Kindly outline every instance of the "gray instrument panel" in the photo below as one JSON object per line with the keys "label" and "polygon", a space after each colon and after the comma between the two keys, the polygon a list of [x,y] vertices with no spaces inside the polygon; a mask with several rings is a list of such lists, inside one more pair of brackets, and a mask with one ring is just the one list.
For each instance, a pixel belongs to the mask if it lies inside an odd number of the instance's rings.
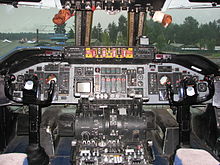
{"label": "gray instrument panel", "polygon": [[159,64],[155,63],[144,64],[138,65],[139,64],[131,65],[133,64],[126,65],[122,64],[118,65],[110,64],[73,64],[52,62],[50,63],[41,63],[30,67],[15,73],[16,79],[13,86],[15,87],[14,96],[18,97],[22,97],[22,90],[26,74],[36,74],[38,77],[41,85],[40,98],[42,101],[46,95],[46,90],[49,86],[50,80],[56,80],[56,85],[55,94],[53,100],[53,104],[77,104],[80,97],[91,99],[89,100],[100,99],[107,99],[120,100],[138,98],[148,98],[149,100],[146,104],[168,104],[166,93],[166,88],[165,84],[167,81],[171,81],[175,88],[176,97],[178,92],[176,87],[179,81],[186,76],[192,76],[198,79],[198,92],[203,95],[207,92],[207,84],[202,81],[204,76],[179,65],[168,63]]}

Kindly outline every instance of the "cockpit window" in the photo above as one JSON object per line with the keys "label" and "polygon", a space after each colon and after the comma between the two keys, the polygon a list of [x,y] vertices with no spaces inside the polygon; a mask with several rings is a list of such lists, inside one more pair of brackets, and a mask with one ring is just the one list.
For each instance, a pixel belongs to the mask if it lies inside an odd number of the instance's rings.
{"label": "cockpit window", "polygon": [[[19,0],[0,0],[0,131],[0,162],[5,162],[6,156],[13,152],[12,156],[22,158],[15,153],[25,153],[25,164],[53,165],[57,164],[96,165],[129,165],[166,164],[182,162],[188,162],[189,154],[196,163],[190,161],[192,165],[202,162],[219,165],[220,155],[220,133],[219,129],[220,123],[220,21],[220,0],[52,0],[22,0],[21,3],[41,1],[38,5],[21,6]],[[213,2],[205,5],[196,3],[191,6],[189,1],[208,1]],[[45,8],[45,3],[54,3],[54,8]],[[7,3],[12,5],[1,5],[1,3]],[[7,159],[12,161],[17,159]]]}
{"label": "cockpit window", "polygon": [[[150,45],[156,46],[159,51],[164,52],[191,54],[201,54],[211,59],[218,64],[220,64],[220,17],[219,19],[220,11],[218,8],[215,9],[204,6],[203,7],[193,6],[195,9],[185,8],[180,10],[181,6],[176,6],[171,4],[166,12],[172,16],[172,24],[165,28],[158,23],[154,22],[149,14],[144,19],[143,35],[148,39]],[[76,24],[75,20],[75,16],[71,17],[64,25],[55,25],[52,20],[54,16],[60,10],[55,8],[49,9],[18,6],[18,8],[8,5],[0,5],[1,14],[0,17],[1,22],[0,31],[0,56],[4,55],[18,47],[47,46],[71,46],[75,45],[75,37],[77,33],[75,31]],[[115,46],[128,45],[128,24],[129,26],[128,15],[126,11],[121,12],[117,11],[111,12],[102,10],[94,12],[91,33],[91,39],[90,41],[92,46],[99,46],[103,45],[108,46]]]}
{"label": "cockpit window", "polygon": [[128,23],[127,16],[127,12],[123,11],[124,12],[114,12],[102,11],[98,11],[94,13],[93,27],[92,30],[92,39],[91,44],[94,45],[98,46],[99,45],[108,45],[106,46],[114,45],[112,46],[116,45],[120,46],[121,45],[127,45],[128,43],[127,37],[128,33],[127,35],[128,26],[127,28]]}

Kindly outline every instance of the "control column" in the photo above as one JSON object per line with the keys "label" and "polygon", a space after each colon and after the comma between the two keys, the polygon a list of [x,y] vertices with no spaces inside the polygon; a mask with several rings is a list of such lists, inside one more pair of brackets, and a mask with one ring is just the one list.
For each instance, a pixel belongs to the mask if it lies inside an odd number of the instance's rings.
{"label": "control column", "polygon": [[18,103],[21,103],[28,106],[29,110],[29,145],[26,150],[27,154],[28,164],[31,165],[45,165],[49,164],[49,157],[41,146],[40,143],[40,134],[41,112],[41,107],[45,107],[50,105],[52,101],[54,90],[55,82],[53,81],[50,82],[50,87],[48,90],[48,95],[47,100],[41,101],[38,97],[39,92],[40,94],[40,86],[39,81],[36,75],[28,75],[24,83],[24,88],[22,89],[23,93],[23,97],[17,97],[17,98],[13,96],[14,87],[12,83],[15,79],[15,76],[11,75],[12,76],[6,76],[5,81],[5,95],[11,100]]}
{"label": "control column", "polygon": [[190,106],[192,105],[199,104],[203,102],[207,101],[213,97],[214,93],[214,86],[213,79],[210,77],[205,77],[206,82],[207,80],[209,92],[204,96],[199,97],[199,94],[197,90],[197,81],[191,77],[185,77],[184,79],[180,81],[179,88],[179,93],[180,99],[177,101],[174,100],[174,89],[172,89],[172,87],[171,83],[167,83],[167,90],[169,103],[171,108],[174,112],[177,111],[177,121],[179,124],[179,143],[180,147],[184,146],[190,146],[191,123],[191,119]]}

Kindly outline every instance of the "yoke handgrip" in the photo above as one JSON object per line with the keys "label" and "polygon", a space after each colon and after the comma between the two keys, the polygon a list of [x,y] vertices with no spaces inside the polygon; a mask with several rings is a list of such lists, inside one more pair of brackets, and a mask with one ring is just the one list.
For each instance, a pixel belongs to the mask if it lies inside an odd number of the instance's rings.
{"label": "yoke handgrip", "polygon": [[[206,78],[205,76],[205,82],[206,80],[208,84],[208,88],[209,92],[205,96],[199,97],[199,95],[197,89],[196,81],[192,78],[187,77],[180,81],[180,87],[179,91],[180,91],[181,98],[177,101],[174,100],[174,94],[173,90],[172,85],[171,83],[167,83],[167,94],[170,106],[181,106],[186,104],[190,105],[199,104],[203,102],[207,101],[213,97],[214,93],[214,83],[213,78],[207,76]],[[192,88],[193,91],[194,89],[194,93],[192,96],[188,96],[187,93],[187,88],[190,88],[188,87]]]}
{"label": "yoke handgrip", "polygon": [[[53,99],[54,92],[55,86],[55,81],[51,80],[49,89],[47,91],[47,99],[42,101],[38,99],[37,95],[39,92],[39,82],[37,76],[33,75],[31,75],[29,79],[24,82],[23,95],[23,97],[15,97],[13,96],[14,88],[12,83],[15,79],[15,75],[5,76],[5,88],[4,86],[5,95],[7,98],[17,103],[26,104],[26,105],[31,104],[39,105],[42,107],[49,106],[51,103]],[[33,84],[29,84],[30,88],[28,87],[27,83],[31,83]]]}

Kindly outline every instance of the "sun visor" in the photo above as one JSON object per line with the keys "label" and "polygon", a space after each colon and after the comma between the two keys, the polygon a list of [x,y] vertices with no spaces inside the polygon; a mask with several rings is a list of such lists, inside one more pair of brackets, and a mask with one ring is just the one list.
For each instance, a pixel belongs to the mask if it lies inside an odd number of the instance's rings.
{"label": "sun visor", "polygon": [[15,7],[21,6],[25,6],[39,8],[56,8],[60,9],[62,8],[60,0],[0,0],[0,4],[4,4],[13,5]]}
{"label": "sun visor", "polygon": [[[163,6],[162,11],[164,12],[168,10],[177,9],[193,9],[206,8],[213,7],[213,3],[210,2],[213,1],[211,2],[219,1],[220,1],[220,0],[193,0],[187,1],[189,0],[166,0]],[[218,4],[220,3],[216,3],[216,5]],[[211,3],[206,3],[209,2]]]}
{"label": "sun visor", "polygon": [[191,2],[196,2],[199,3],[197,2],[201,3],[199,2],[206,3],[215,3],[220,4],[220,0],[188,0]]}
{"label": "sun visor", "polygon": [[[15,0],[0,0],[0,3],[7,4],[12,4],[20,1],[18,0],[19,1]],[[42,0],[22,0],[22,2],[39,2]]]}

